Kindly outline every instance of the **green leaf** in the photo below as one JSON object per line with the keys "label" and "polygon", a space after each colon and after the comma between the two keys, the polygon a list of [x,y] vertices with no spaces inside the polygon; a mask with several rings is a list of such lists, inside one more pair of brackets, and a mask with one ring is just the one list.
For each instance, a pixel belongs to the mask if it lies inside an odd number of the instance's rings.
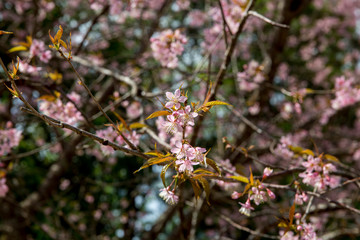
{"label": "green leaf", "polygon": [[27,47],[23,46],[18,46],[11,48],[8,52],[10,53],[20,51],[26,51],[29,49]]}
{"label": "green leaf", "polygon": [[214,160],[210,159],[211,158],[206,158],[206,163],[209,165],[221,176],[221,171],[220,169]]}
{"label": "green leaf", "polygon": [[153,113],[149,116],[146,118],[146,120],[161,116],[171,115],[171,113],[165,110],[161,111],[157,111]]}
{"label": "green leaf", "polygon": [[230,176],[230,178],[234,179],[241,182],[248,183],[249,183],[249,179],[247,177],[239,175],[240,176]]}
{"label": "green leaf", "polygon": [[162,180],[163,184],[166,189],[167,186],[166,185],[165,178],[166,172],[168,169],[172,164],[172,163],[165,165],[162,169],[160,176]]}

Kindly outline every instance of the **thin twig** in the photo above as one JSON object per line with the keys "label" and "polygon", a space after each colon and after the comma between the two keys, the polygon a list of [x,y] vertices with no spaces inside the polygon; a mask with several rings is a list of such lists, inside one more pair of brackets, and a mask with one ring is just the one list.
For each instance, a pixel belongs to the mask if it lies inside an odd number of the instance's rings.
{"label": "thin twig", "polygon": [[92,29],[97,22],[99,18],[109,10],[109,5],[106,5],[100,13],[93,19],[91,24],[85,35],[76,51],[75,51],[74,55],[77,55],[79,53],[83,46],[86,40]]}
{"label": "thin twig", "polygon": [[[333,203],[341,207],[359,215],[360,215],[360,210],[350,206],[337,201],[331,199],[327,197],[322,196],[322,194],[307,191],[303,191],[307,194],[311,196],[314,196],[318,198],[326,201],[330,203]],[[286,185],[282,185],[274,184],[263,183],[264,186],[266,187],[278,189],[286,189],[291,191],[296,192],[296,188],[292,188]]]}
{"label": "thin twig", "polygon": [[249,15],[251,15],[260,19],[267,23],[268,23],[274,26],[284,28],[289,29],[289,26],[285,24],[278,23],[262,15],[255,11],[249,11]]}
{"label": "thin twig", "polygon": [[[80,129],[69,124],[65,123],[53,118],[46,115],[42,115],[44,119],[45,122],[49,124],[58,128],[65,128],[70,130],[76,133],[76,134],[84,136],[92,139],[98,142],[103,145],[112,147],[114,150],[118,150],[126,153],[132,155],[140,157],[145,159],[149,159],[150,157],[138,151],[137,151],[123,147],[115,143],[103,138],[101,138],[96,135],[86,131],[82,129]],[[36,116],[38,116],[38,115],[29,109],[27,108],[21,107],[20,110]]]}
{"label": "thin twig", "polygon": [[129,139],[125,137],[121,131],[116,127],[116,125],[103,109],[100,104],[93,95],[88,87],[85,82],[75,68],[69,58],[66,57],[63,52],[59,49],[58,51],[63,58],[67,61],[72,69],[79,80],[81,84],[85,89],[94,102],[102,113],[112,125],[112,126],[118,133],[123,139],[130,148],[134,150],[140,150],[132,143],[131,143]]}
{"label": "thin twig", "polygon": [[233,221],[228,217],[220,213],[217,213],[220,215],[220,219],[221,218],[237,229],[247,232],[257,237],[259,237],[271,239],[281,239],[279,238],[281,237],[272,235],[264,234],[246,227],[239,225],[241,224],[236,223]]}
{"label": "thin twig", "polygon": [[218,2],[220,9],[221,14],[223,22],[223,32],[226,49],[228,46],[228,40],[226,31],[226,27],[227,29],[228,27],[230,34],[231,32],[230,28],[229,28],[225,18],[223,8],[220,0],[218,0]]}
{"label": "thin twig", "polygon": [[[306,217],[307,216],[309,212],[314,199],[314,196],[311,196],[307,205],[305,212],[302,217],[301,220],[303,222],[305,221]],[[313,191],[313,193],[316,193],[317,189],[317,187],[315,187]]]}

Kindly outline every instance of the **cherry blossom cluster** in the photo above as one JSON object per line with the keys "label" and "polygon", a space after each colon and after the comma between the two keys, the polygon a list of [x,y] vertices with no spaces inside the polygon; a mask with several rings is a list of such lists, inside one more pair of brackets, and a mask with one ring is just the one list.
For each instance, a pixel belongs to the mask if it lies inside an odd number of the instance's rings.
{"label": "cherry blossom cluster", "polygon": [[[236,32],[244,11],[244,7],[246,6],[247,2],[246,0],[234,1],[220,0],[222,7],[224,16],[232,34]],[[219,35],[223,33],[223,21],[221,9],[217,6],[218,7],[212,7],[207,15],[211,16],[213,23],[211,27],[204,30],[204,38],[205,40],[203,44],[202,44],[204,48],[210,49],[216,41]],[[225,45],[221,42],[216,45],[216,50],[220,51],[224,49]],[[230,31],[226,28],[227,32]]]}
{"label": "cherry blossom cluster", "polygon": [[[83,118],[80,112],[76,109],[75,105],[71,102],[68,102],[65,104],[58,98],[54,100],[50,100],[42,99],[39,102],[39,108],[43,113],[63,122],[65,122],[71,125],[77,124],[78,122],[83,121]],[[81,102],[80,97],[77,93],[73,92],[67,95],[69,99],[73,100],[77,105]]]}
{"label": "cherry blossom cluster", "polygon": [[154,58],[160,62],[162,66],[170,68],[174,68],[178,66],[178,58],[177,56],[182,54],[184,50],[184,46],[187,42],[187,38],[182,34],[179,29],[175,30],[168,29],[168,30],[163,31],[158,35],[151,38],[151,46],[153,53]]}
{"label": "cherry blossom cluster", "polygon": [[3,130],[0,130],[0,156],[3,156],[7,154],[11,151],[11,148],[18,146],[22,136],[22,131],[18,130],[15,128],[11,128],[12,124],[9,121],[6,125],[7,129]]}
{"label": "cherry blossom cluster", "polygon": [[[128,146],[124,140],[117,132],[113,127],[108,127],[108,128],[96,131],[96,135],[100,137],[116,143],[120,145],[124,145],[124,147],[128,147]],[[138,146],[139,145],[140,135],[137,134],[135,130],[130,132],[124,131],[123,134],[130,142],[136,146]],[[113,148],[109,146],[107,146],[101,145],[101,150],[104,155],[109,155],[115,152]]]}
{"label": "cherry blossom cluster", "polygon": [[335,176],[331,176],[330,173],[336,171],[336,166],[330,163],[324,163],[322,159],[319,157],[314,157],[310,155],[309,155],[307,159],[307,161],[302,162],[302,165],[307,168],[306,169],[305,171],[299,174],[299,175],[302,179],[303,183],[310,185],[319,189],[320,190],[325,190],[327,185],[331,188],[338,186],[340,181],[340,177]]}
{"label": "cherry blossom cluster", "polygon": [[43,41],[34,39],[32,42],[31,46],[29,50],[29,57],[32,58],[36,56],[37,57],[43,62],[46,63],[48,63],[52,56],[50,50],[45,50],[47,49],[45,44]]}
{"label": "cherry blossom cluster", "polygon": [[[238,202],[242,206],[239,210],[240,213],[246,215],[246,216],[250,216],[251,210],[255,210],[254,209],[251,205],[251,200],[257,205],[259,205],[269,200],[270,199],[275,199],[276,197],[274,193],[269,189],[264,187],[264,186],[261,182],[257,181],[253,185],[248,192],[248,197],[245,203]],[[264,169],[262,180],[266,179],[269,175],[270,176],[273,171],[273,170],[268,167]],[[238,192],[234,191],[232,195],[232,199],[236,199],[240,198],[243,194]]]}
{"label": "cherry blossom cluster", "polygon": [[294,216],[296,220],[295,227],[294,225],[295,233],[293,231],[289,231],[285,232],[286,231],[280,231],[281,240],[321,240],[321,238],[317,237],[317,235],[315,231],[316,230],[314,226],[312,224],[304,222],[301,221],[301,214],[297,212]]}
{"label": "cherry blossom cluster", "polygon": [[237,74],[237,79],[239,84],[239,88],[242,90],[250,92],[258,88],[260,83],[262,83],[265,79],[263,72],[263,66],[258,63],[257,61],[253,60],[251,60],[248,65],[244,65],[244,71]]}
{"label": "cherry blossom cluster", "polygon": [[[194,165],[202,164],[207,166],[206,157],[207,152],[205,148],[191,146],[186,139],[184,139],[186,131],[188,126],[194,126],[195,124],[194,119],[199,115],[190,107],[192,106],[186,104],[188,98],[182,94],[180,89],[176,89],[174,93],[170,92],[166,92],[167,101],[164,105],[171,114],[167,115],[166,120],[161,120],[162,127],[167,134],[178,135],[182,137],[176,141],[170,151],[176,157],[175,168],[178,174],[184,174],[190,177],[194,170]],[[178,196],[175,193],[176,185],[172,191],[170,188],[174,182],[169,186],[160,190],[159,196],[165,200],[168,204],[176,204],[178,200]]]}
{"label": "cherry blossom cluster", "polygon": [[[167,115],[167,121],[163,122],[163,126],[167,133],[170,134],[183,133],[187,126],[194,126],[194,119],[199,115],[192,110],[190,105],[186,105],[187,97],[182,95],[180,89],[176,89],[174,93],[166,92],[167,101],[164,106],[171,111],[171,115]],[[177,160],[176,163],[178,166],[178,171],[181,173],[185,172],[190,174],[193,170],[193,165],[197,165],[200,163],[206,164],[206,158],[204,154],[207,150],[205,148],[197,147],[193,147],[189,144],[184,141],[177,141],[174,146],[171,150],[172,153],[176,155]]]}
{"label": "cherry blossom cluster", "polygon": [[336,98],[330,102],[333,109],[338,110],[347,106],[349,106],[355,104],[355,103],[360,101],[360,90],[359,88],[355,86],[355,82],[353,78],[347,79],[344,76],[336,78],[335,83],[335,94]]}

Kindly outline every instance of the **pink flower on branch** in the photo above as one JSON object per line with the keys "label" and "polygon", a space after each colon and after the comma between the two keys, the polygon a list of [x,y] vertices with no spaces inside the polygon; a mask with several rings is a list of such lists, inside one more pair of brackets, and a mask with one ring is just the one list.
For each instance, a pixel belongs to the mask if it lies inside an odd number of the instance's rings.
{"label": "pink flower on branch", "polygon": [[179,103],[184,103],[187,99],[187,97],[183,96],[181,96],[181,92],[180,89],[176,89],[174,93],[168,92],[166,92],[166,96],[169,101],[165,104],[165,108],[166,107],[170,109],[173,107],[177,110],[181,107],[181,104]]}
{"label": "pink flower on branch", "polygon": [[244,204],[240,202],[238,203],[242,206],[239,211],[240,213],[246,215],[246,216],[250,216],[250,214],[251,210],[255,210],[254,209],[251,205],[250,202],[250,198],[248,198],[246,202],[244,203],[246,204]]}
{"label": "pink flower on branch", "polygon": [[174,191],[169,191],[170,187],[165,188],[161,189],[160,190],[159,196],[166,202],[171,205],[175,205],[178,202],[179,198],[177,195],[175,195]]}

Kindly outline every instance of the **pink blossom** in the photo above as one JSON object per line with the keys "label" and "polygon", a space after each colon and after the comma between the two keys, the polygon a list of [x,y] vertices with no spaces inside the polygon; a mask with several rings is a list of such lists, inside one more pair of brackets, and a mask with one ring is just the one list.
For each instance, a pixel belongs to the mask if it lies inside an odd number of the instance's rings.
{"label": "pink blossom", "polygon": [[301,194],[297,192],[295,195],[295,199],[294,200],[295,204],[299,205],[303,205],[304,202],[307,202],[308,198],[308,196],[304,192]]}
{"label": "pink blossom", "polygon": [[169,187],[165,188],[160,189],[160,191],[159,196],[166,202],[171,205],[175,205],[178,201],[179,198],[178,197],[174,192],[169,190],[171,188]]}
{"label": "pink blossom", "polygon": [[267,188],[266,189],[266,190],[268,194],[268,195],[270,198],[271,199],[275,199],[276,197],[274,193],[270,190]]}
{"label": "pink blossom", "polygon": [[9,153],[10,153],[11,149],[19,145],[22,135],[22,131],[18,130],[15,128],[7,128],[9,129],[1,130],[0,131],[0,156],[3,156]]}
{"label": "pink blossom", "polygon": [[189,24],[192,27],[199,27],[203,26],[206,20],[206,14],[203,12],[199,10],[192,10],[189,14],[188,16],[190,21]]}
{"label": "pink blossom", "polygon": [[262,178],[264,179],[272,174],[273,171],[274,170],[268,167],[266,167],[263,172],[263,177]]}
{"label": "pink blossom", "polygon": [[236,199],[240,198],[242,194],[238,192],[234,191],[231,196],[232,199]]}
{"label": "pink blossom", "polygon": [[187,42],[187,38],[181,34],[180,30],[173,31],[169,29],[162,32],[157,36],[151,38],[151,46],[153,53],[154,58],[160,61],[161,65],[165,67],[171,68],[175,68],[178,64],[178,60],[177,56],[182,54],[184,50],[184,46]]}
{"label": "pink blossom", "polygon": [[29,50],[30,58],[32,58],[36,56],[39,57],[40,60],[45,63],[49,63],[48,62],[51,58],[51,52],[50,50],[46,50],[46,47],[43,41],[38,40],[34,39],[32,42],[32,44]]}
{"label": "pink blossom", "polygon": [[165,104],[165,107],[170,108],[175,107],[176,110],[180,108],[181,106],[180,102],[181,103],[184,103],[187,99],[187,97],[183,96],[181,96],[181,92],[180,89],[176,89],[178,90],[175,90],[174,94],[170,92],[166,92],[166,96],[169,101]]}
{"label": "pink blossom", "polygon": [[72,102],[68,102],[65,104],[59,99],[54,100],[56,101],[48,101],[43,99],[39,101],[39,108],[43,113],[61,121],[73,125],[83,120],[81,113],[77,110],[75,106]]}
{"label": "pink blossom", "polygon": [[255,210],[254,209],[251,205],[250,203],[250,199],[248,198],[246,202],[244,203],[246,204],[244,204],[240,202],[238,203],[242,206],[239,211],[240,213],[246,215],[246,216],[250,216],[250,214],[251,210]]}
{"label": "pink blossom", "polygon": [[166,133],[171,134],[175,134],[177,132],[181,132],[182,130],[182,128],[180,124],[174,116],[175,115],[167,115],[167,119],[168,121],[163,122],[163,126],[165,129]]}
{"label": "pink blossom", "polygon": [[176,4],[178,5],[181,10],[185,10],[189,8],[190,4],[190,0],[176,0]]}
{"label": "pink blossom", "polygon": [[267,197],[265,192],[260,190],[258,189],[260,188],[252,187],[252,193],[250,197],[251,201],[252,199],[256,205],[258,205],[266,201],[267,201]]}
{"label": "pink blossom", "polygon": [[178,166],[179,165],[178,171],[181,173],[182,172],[189,172],[189,173],[193,172],[193,165],[197,165],[200,163],[196,162],[186,159],[183,160],[178,160],[175,162]]}
{"label": "pink blossom", "polygon": [[184,110],[180,110],[179,112],[181,121],[183,126],[186,125],[194,126],[195,125],[194,120],[194,118],[198,116],[198,113],[194,112],[191,112],[191,108],[189,105],[185,107]]}
{"label": "pink blossom", "polygon": [[9,190],[7,185],[6,184],[6,178],[1,178],[0,181],[0,198],[5,197],[8,191]]}
{"label": "pink blossom", "polygon": [[188,158],[191,160],[195,158],[195,150],[188,144],[183,144],[182,142],[178,141],[175,145],[175,147],[171,149],[171,152],[175,154],[176,154],[177,159]]}
{"label": "pink blossom", "polygon": [[136,102],[131,103],[126,109],[127,116],[132,119],[138,118],[141,115],[142,111],[142,110],[140,102],[134,101]]}

